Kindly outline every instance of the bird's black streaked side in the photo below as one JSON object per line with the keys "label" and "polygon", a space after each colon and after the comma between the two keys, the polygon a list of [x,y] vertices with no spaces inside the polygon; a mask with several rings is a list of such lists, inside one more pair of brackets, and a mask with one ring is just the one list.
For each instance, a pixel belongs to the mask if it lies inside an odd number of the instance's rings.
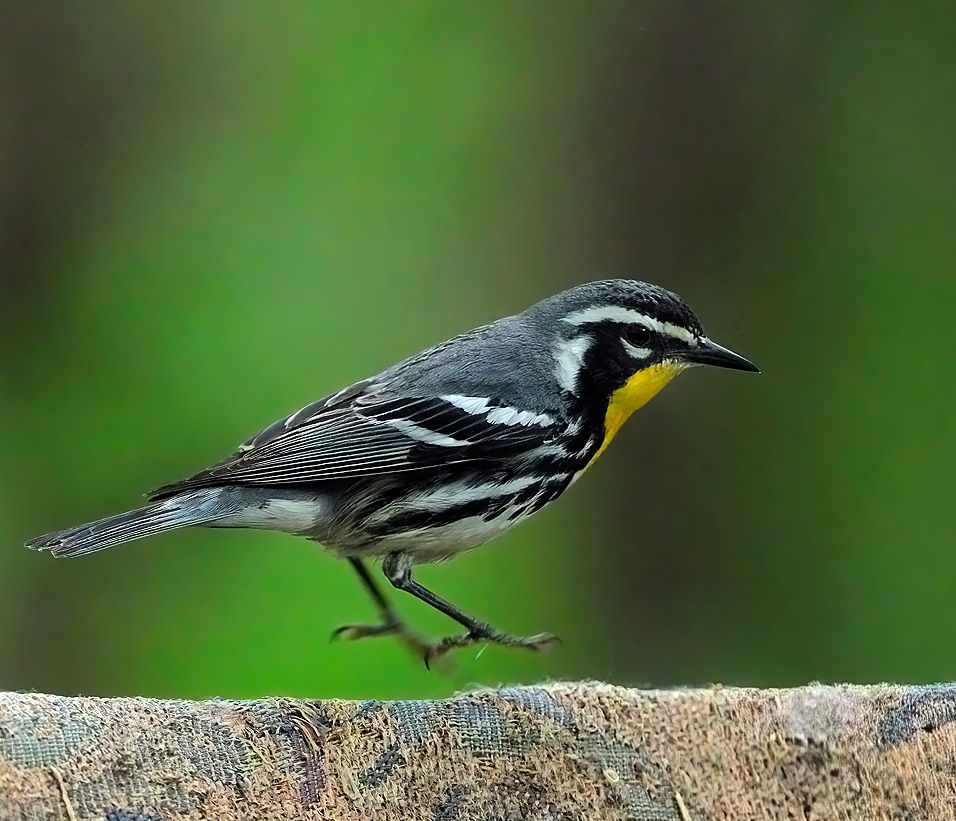
{"label": "bird's black streaked side", "polygon": [[283,531],[315,540],[353,564],[381,614],[379,625],[349,625],[339,631],[353,638],[394,633],[411,637],[363,564],[368,557],[383,557],[383,571],[392,584],[444,612],[467,630],[432,644],[417,643],[427,660],[452,648],[480,641],[537,648],[554,638],[548,634],[522,638],[503,633],[471,617],[413,580],[413,564],[447,559],[499,536],[559,497],[603,451],[625,420],[682,370],[700,364],[756,372],[751,362],[708,339],[693,312],[677,295],[655,285],[631,280],[607,280],[585,284],[540,301],[523,312],[459,335],[282,418],[243,443],[234,454],[203,471],[152,492],[146,507],[36,538],[27,545],[60,556],[80,555],[183,526],[242,527]]}

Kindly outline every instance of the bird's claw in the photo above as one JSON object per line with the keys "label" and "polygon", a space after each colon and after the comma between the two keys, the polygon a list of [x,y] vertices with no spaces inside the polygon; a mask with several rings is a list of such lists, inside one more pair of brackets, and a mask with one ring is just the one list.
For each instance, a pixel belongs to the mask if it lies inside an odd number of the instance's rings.
{"label": "bird's claw", "polygon": [[409,630],[400,622],[384,622],[376,625],[362,624],[348,624],[338,627],[331,635],[331,641],[342,639],[350,641],[379,636],[394,635],[415,655],[423,660],[427,669],[432,669],[437,663],[444,662],[451,650],[481,643],[497,644],[502,646],[526,648],[537,652],[545,649],[549,646],[561,641],[556,635],[549,633],[542,633],[526,637],[502,633],[491,628],[474,630],[466,633],[445,637],[436,641],[428,641]]}
{"label": "bird's claw", "polygon": [[400,631],[400,626],[384,623],[379,625],[359,624],[349,624],[343,625],[334,630],[330,637],[330,641],[343,640],[352,641],[372,637],[393,634]]}
{"label": "bird's claw", "polygon": [[414,633],[400,622],[392,623],[387,622],[375,625],[363,624],[344,624],[332,632],[330,641],[342,640],[353,641],[373,637],[395,635],[416,657],[427,659],[433,644]]}
{"label": "bird's claw", "polygon": [[450,650],[485,642],[504,646],[525,648],[537,652],[545,649],[552,644],[560,642],[560,637],[550,633],[542,633],[527,637],[523,636],[515,636],[494,631],[471,631],[466,633],[443,638],[431,644],[424,658],[426,667],[430,669],[433,662],[444,657]]}

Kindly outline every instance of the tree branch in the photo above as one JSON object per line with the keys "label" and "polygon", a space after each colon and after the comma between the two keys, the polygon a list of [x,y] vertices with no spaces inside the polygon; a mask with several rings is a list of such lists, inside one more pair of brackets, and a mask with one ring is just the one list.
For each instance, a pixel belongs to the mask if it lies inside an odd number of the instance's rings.
{"label": "tree branch", "polygon": [[477,691],[442,701],[359,702],[271,699],[200,702],[62,697],[37,694],[0,694],[0,818],[131,821],[178,819],[335,819],[467,821],[510,819],[802,819],[956,818],[956,686],[812,686],[791,690],[709,689],[644,691],[583,682]]}

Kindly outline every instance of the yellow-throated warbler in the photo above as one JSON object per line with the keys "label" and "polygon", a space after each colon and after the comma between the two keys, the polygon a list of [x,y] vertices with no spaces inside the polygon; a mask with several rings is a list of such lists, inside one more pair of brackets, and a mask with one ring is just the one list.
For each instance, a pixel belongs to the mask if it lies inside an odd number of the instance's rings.
{"label": "yellow-throated warbler", "polygon": [[468,632],[432,644],[416,643],[426,660],[455,647],[482,641],[536,648],[555,638],[548,633],[530,637],[511,636],[469,616],[412,579],[412,564],[444,560],[499,536],[559,497],[604,449],[627,418],[687,367],[703,364],[756,372],[753,363],[706,338],[696,317],[680,297],[657,286],[630,280],[608,280],[581,285],[544,300],[519,313],[457,336],[295,412],[250,438],[230,457],[188,479],[154,490],[146,507],[33,539],[27,546],[74,557],[181,526],[245,527],[281,531],[313,539],[351,562],[381,613],[380,625],[350,625],[339,630],[352,638],[397,633],[415,642],[372,579],[363,560],[383,556],[383,571],[391,584],[428,603],[464,626]]}

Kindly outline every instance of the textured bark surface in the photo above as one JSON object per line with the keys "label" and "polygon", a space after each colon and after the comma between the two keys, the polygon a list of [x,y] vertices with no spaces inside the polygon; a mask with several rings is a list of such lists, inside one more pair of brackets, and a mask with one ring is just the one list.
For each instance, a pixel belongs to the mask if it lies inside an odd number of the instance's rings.
{"label": "textured bark surface", "polygon": [[711,689],[641,691],[591,681],[471,692],[443,701],[356,702],[281,699],[194,702],[135,699],[69,698],[37,694],[0,693],[0,819],[109,819],[113,821],[154,821],[158,819],[335,819],[470,821],[494,819],[631,819],[665,821],[716,819],[955,819],[956,807],[956,686],[811,686],[791,690]]}

